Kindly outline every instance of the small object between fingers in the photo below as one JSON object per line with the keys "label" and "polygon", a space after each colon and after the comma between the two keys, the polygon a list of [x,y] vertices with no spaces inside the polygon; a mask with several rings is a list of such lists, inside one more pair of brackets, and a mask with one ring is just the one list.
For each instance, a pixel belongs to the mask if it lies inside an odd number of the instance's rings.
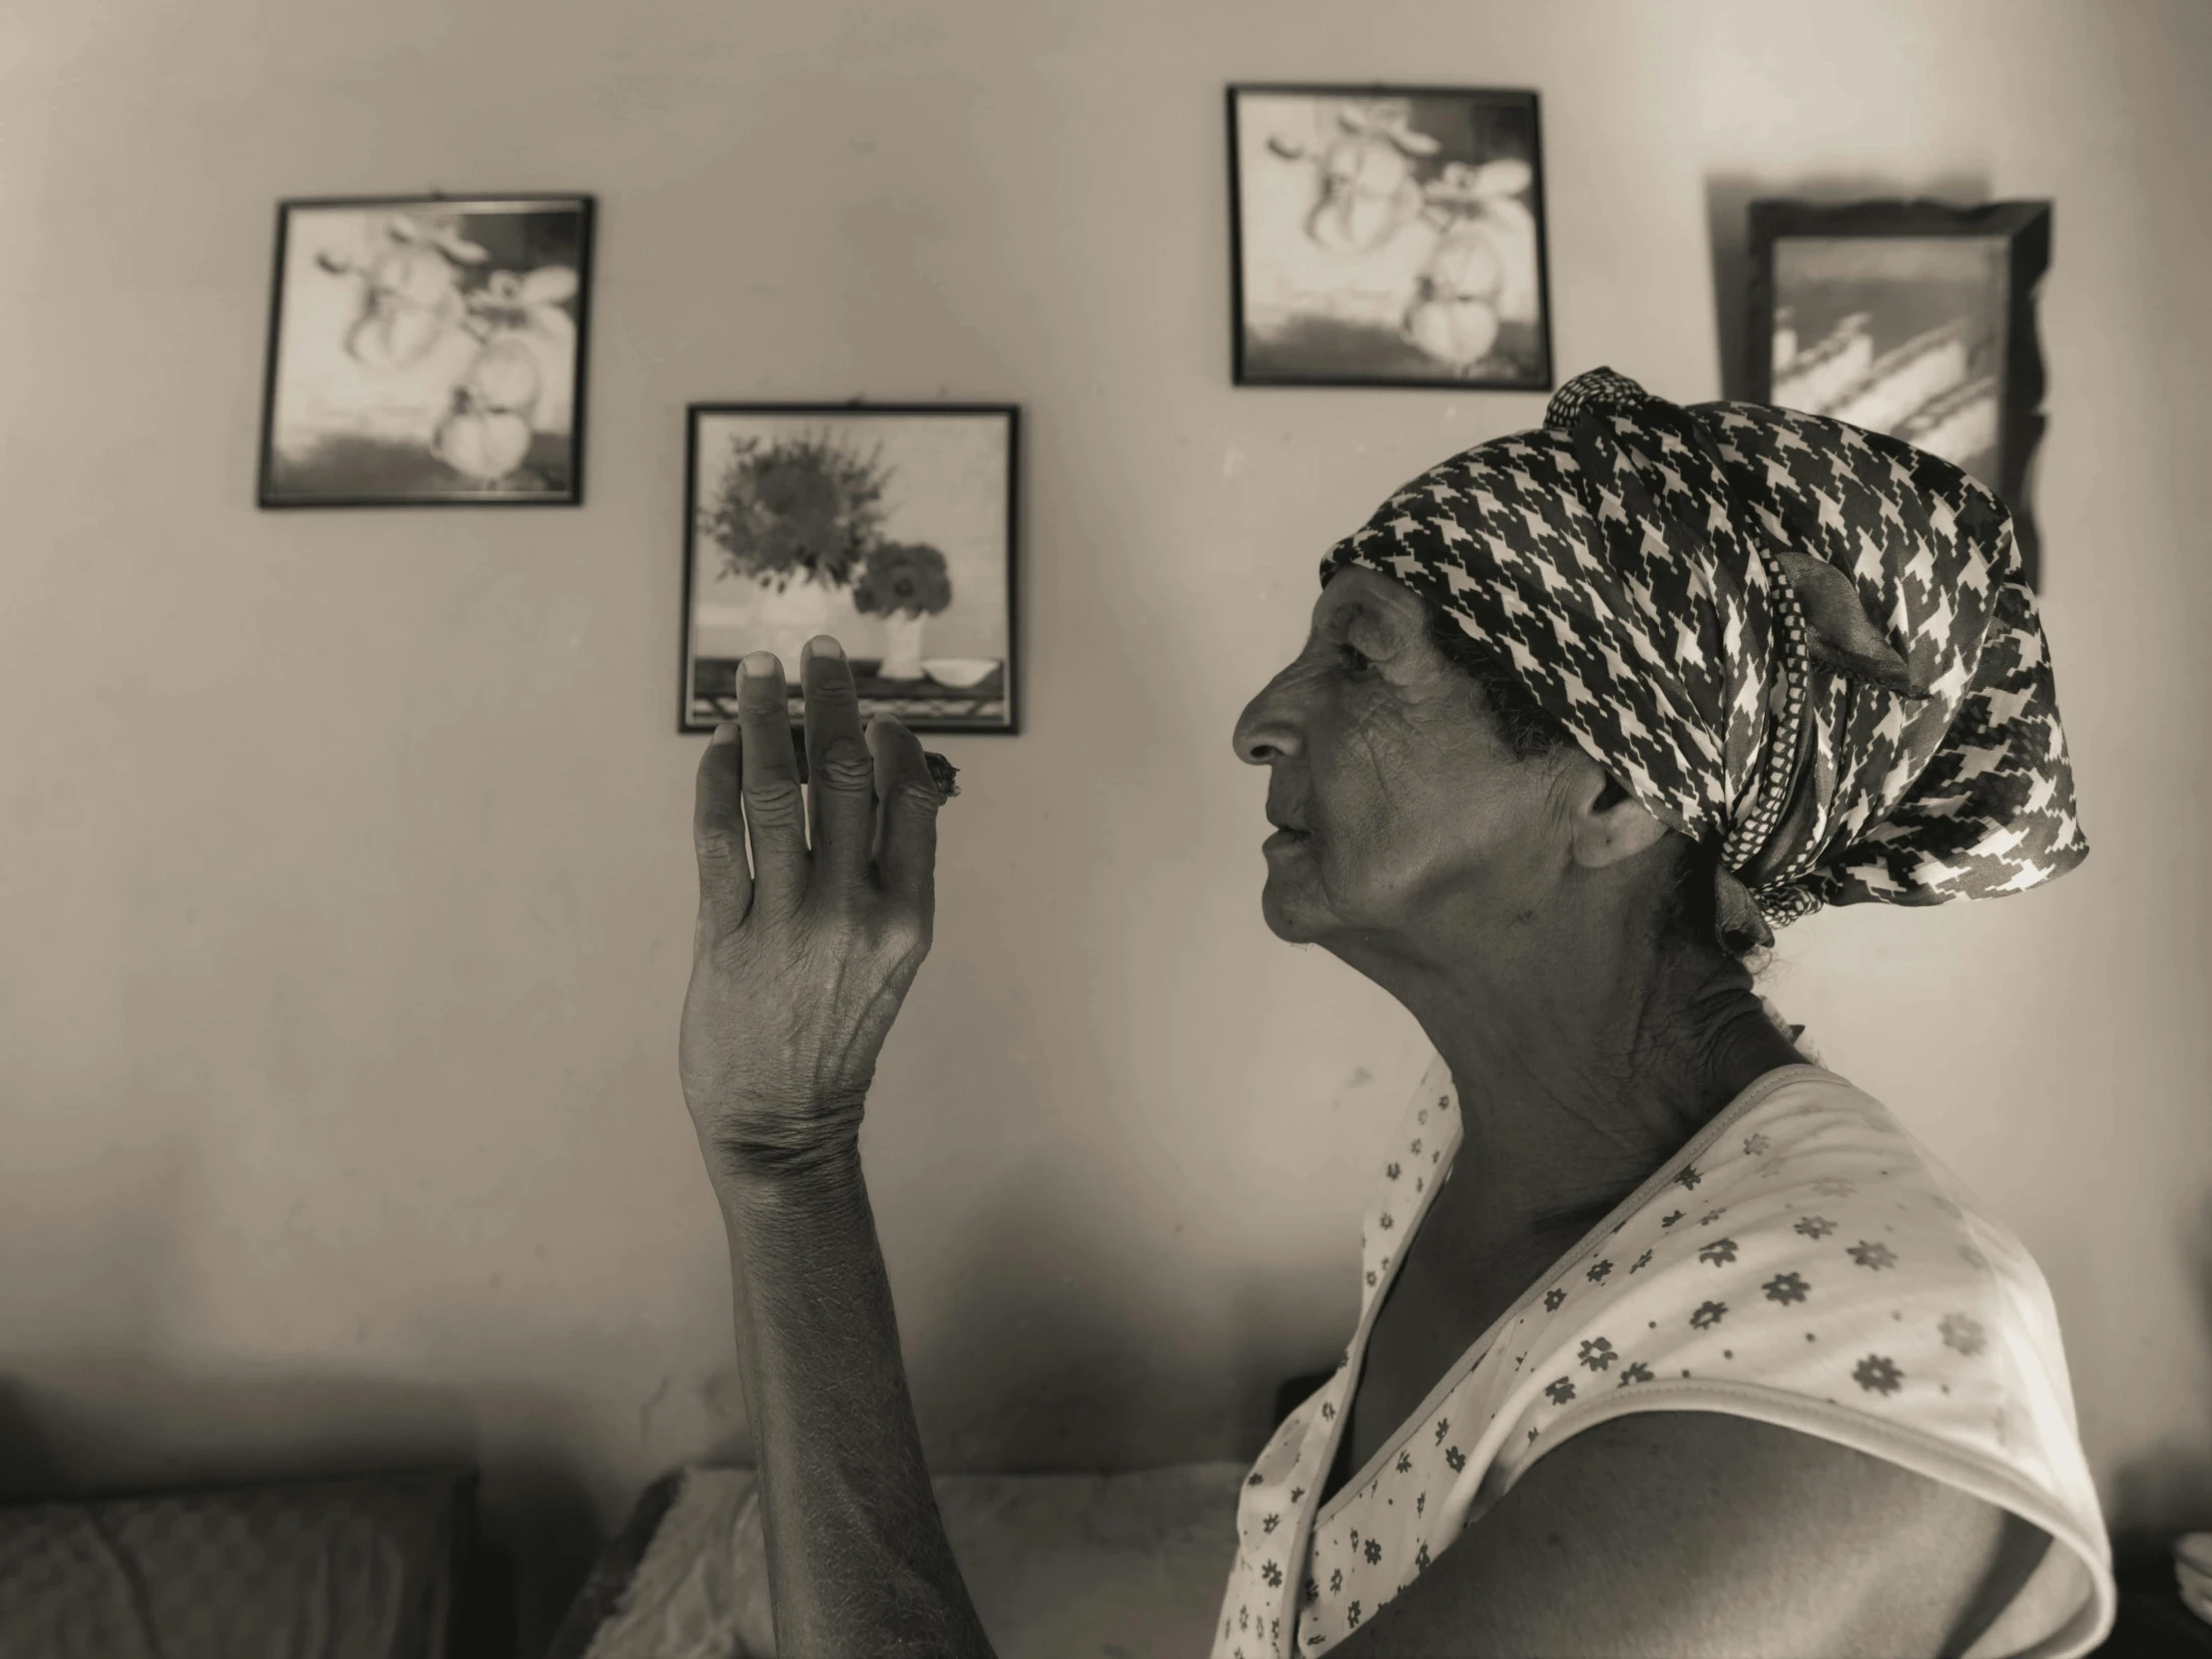
{"label": "small object between fingers", "polygon": [[958,795],[957,768],[945,757],[938,753],[925,751],[923,757],[934,785],[942,798],[948,800]]}
{"label": "small object between fingers", "polygon": [[[960,793],[957,782],[958,770],[946,757],[935,752],[924,751],[923,757],[933,784],[944,800],[952,799]],[[805,732],[803,727],[795,725],[792,729],[793,746],[799,781],[803,786],[810,781]]]}

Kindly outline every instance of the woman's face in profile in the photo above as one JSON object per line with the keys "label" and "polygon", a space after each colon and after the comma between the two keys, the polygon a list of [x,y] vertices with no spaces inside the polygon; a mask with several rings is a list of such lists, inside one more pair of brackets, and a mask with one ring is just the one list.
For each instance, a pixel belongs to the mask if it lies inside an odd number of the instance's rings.
{"label": "woman's face in profile", "polygon": [[1357,935],[1414,936],[1425,922],[1506,922],[1526,913],[1567,853],[1552,811],[1557,765],[1514,759],[1475,683],[1444,657],[1429,638],[1424,603],[1407,588],[1375,572],[1349,567],[1333,577],[1317,604],[1306,647],[1245,709],[1234,734],[1240,758],[1270,768],[1268,819],[1289,829],[1268,838],[1263,912],[1273,932],[1290,942],[1354,942]]}

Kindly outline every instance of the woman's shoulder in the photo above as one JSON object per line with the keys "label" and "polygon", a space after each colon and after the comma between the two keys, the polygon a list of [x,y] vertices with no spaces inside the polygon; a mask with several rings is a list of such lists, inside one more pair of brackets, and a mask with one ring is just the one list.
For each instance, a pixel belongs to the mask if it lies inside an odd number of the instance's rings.
{"label": "woman's shoulder", "polygon": [[[1848,1231],[1879,1233],[1843,1248],[1867,1276],[1852,1282],[1872,1289],[1895,1282],[1882,1276],[1894,1272],[1925,1287],[1938,1283],[2014,1293],[2027,1288],[2047,1300],[2040,1272],[2008,1226],[1981,1205],[1965,1183],[1939,1161],[1883,1101],[1815,1062],[1764,1077],[1679,1159],[1674,1184],[1733,1206],[1737,1232],[1780,1232],[1817,1255],[1827,1241]],[[1911,1264],[1898,1253],[1911,1245]]]}
{"label": "woman's shoulder", "polygon": [[1988,1322],[2009,1307],[2008,1275],[2039,1275],[2002,1229],[1987,1220],[1882,1104],[1838,1075],[1808,1064],[1768,1074],[1654,1176],[1530,1309],[1557,1315],[1579,1304],[1588,1318],[1605,1312],[1630,1335],[1606,1341],[1637,1380],[1663,1357],[1680,1378],[1753,1381],[1835,1398],[1895,1399],[1913,1382],[1952,1370],[1951,1361],[1977,1359],[1988,1349]]}
{"label": "woman's shoulder", "polygon": [[1696,1335],[1729,1326],[1743,1338],[1703,1358],[1727,1375],[1836,1404],[1882,1411],[1913,1401],[1908,1415],[1956,1435],[1970,1416],[1986,1421],[1992,1448],[2010,1440],[2004,1400],[2024,1390],[2061,1395],[2070,1430],[2071,1403],[2054,1311],[2042,1275],[2018,1240],[1876,1098],[1826,1068],[1809,1065],[1771,1074],[1680,1158],[1655,1195],[1620,1222],[1621,1233],[1650,1237],[1652,1281],[1643,1298],[1696,1299],[1678,1329]]}
{"label": "woman's shoulder", "polygon": [[[1926,1186],[1932,1190],[1956,1186],[1884,1102],[1815,1060],[1769,1072],[1720,1114],[1675,1160],[1694,1171],[1686,1185],[1706,1180],[1793,1188],[1816,1182]],[[1956,1207],[1961,1194],[1942,1192]]]}
{"label": "woman's shoulder", "polygon": [[[1512,1333],[1511,1385],[1477,1510],[1508,1489],[1536,1459],[1586,1428],[1634,1411],[1703,1409],[1751,1417],[1865,1451],[1997,1504],[2060,1540],[2088,1583],[2109,1585],[2108,1546],[2078,1434],[2058,1326],[2042,1276],[2018,1241],[1878,1100],[1835,1073],[1808,1064],[1768,1074],[1666,1165],[1581,1255],[1562,1265]],[[2099,1595],[2083,1587],[2082,1617],[2094,1619]]]}
{"label": "woman's shoulder", "polygon": [[2031,1259],[1880,1102],[1835,1073],[1810,1065],[1769,1073],[1671,1161],[1595,1243],[1557,1272],[1515,1333],[1515,1397],[1488,1484],[1493,1498],[1544,1452],[1587,1427],[1634,1410],[1726,1410],[1843,1443],[1981,1496],[2063,1538],[2086,1563],[2105,1552],[2097,1501],[2080,1448],[2062,1349],[2047,1290]]}

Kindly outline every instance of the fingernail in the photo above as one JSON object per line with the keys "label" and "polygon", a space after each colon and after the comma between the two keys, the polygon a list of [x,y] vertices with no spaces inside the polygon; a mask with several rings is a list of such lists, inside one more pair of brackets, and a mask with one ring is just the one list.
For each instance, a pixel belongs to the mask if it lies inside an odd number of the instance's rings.
{"label": "fingernail", "polygon": [[840,644],[832,637],[825,635],[816,638],[810,645],[816,655],[834,660],[843,660],[844,654]]}
{"label": "fingernail", "polygon": [[778,667],[778,660],[772,652],[759,651],[742,658],[741,671],[744,676],[750,678],[765,678]]}
{"label": "fingernail", "polygon": [[722,723],[715,728],[710,740],[710,747],[728,745],[736,742],[739,735],[739,729],[736,723]]}

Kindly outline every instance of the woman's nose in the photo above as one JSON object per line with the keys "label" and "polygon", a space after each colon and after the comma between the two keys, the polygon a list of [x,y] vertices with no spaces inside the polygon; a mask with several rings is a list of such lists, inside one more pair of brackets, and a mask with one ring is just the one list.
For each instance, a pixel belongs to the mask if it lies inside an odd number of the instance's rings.
{"label": "woman's nose", "polygon": [[1236,725],[1232,741],[1239,758],[1249,764],[1261,766],[1296,753],[1300,738],[1280,675],[1246,706]]}

